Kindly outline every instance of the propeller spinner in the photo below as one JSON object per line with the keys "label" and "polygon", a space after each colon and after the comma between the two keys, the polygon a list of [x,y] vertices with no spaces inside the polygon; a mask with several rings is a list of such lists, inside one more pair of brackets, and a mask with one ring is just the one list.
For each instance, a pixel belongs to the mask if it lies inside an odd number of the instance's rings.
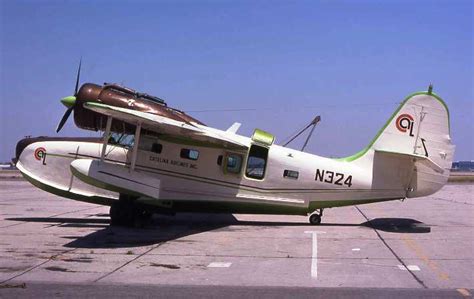
{"label": "propeller spinner", "polygon": [[74,108],[76,101],[76,97],[78,92],[80,77],[80,75],[82,60],[81,58],[79,65],[76,78],[76,83],[75,87],[74,94],[73,96],[68,96],[61,99],[61,103],[68,108],[65,112],[63,116],[57,126],[56,130],[57,134],[62,128],[66,122]]}

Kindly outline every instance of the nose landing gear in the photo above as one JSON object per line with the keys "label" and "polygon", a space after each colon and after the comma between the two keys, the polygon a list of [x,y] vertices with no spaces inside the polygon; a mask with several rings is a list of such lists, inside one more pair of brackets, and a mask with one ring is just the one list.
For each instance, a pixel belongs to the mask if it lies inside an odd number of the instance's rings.
{"label": "nose landing gear", "polygon": [[319,225],[321,222],[321,218],[323,215],[323,209],[319,209],[318,212],[314,212],[314,213],[310,215],[309,219],[309,223],[312,225]]}

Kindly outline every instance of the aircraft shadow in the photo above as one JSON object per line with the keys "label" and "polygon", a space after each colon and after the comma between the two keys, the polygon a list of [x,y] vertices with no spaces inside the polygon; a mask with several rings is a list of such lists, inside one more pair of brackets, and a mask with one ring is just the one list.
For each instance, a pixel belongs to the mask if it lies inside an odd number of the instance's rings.
{"label": "aircraft shadow", "polygon": [[240,221],[236,219],[228,225],[254,226],[298,226],[321,227],[360,227],[374,229],[387,232],[396,233],[428,233],[432,230],[429,226],[422,222],[413,219],[403,218],[375,218],[360,224],[348,223],[332,223],[324,222],[317,226],[313,226],[304,222],[299,223],[295,222],[279,222],[257,221]]}
{"label": "aircraft shadow", "polygon": [[99,248],[113,248],[134,247],[152,245],[178,239],[190,235],[192,235],[225,227],[237,219],[231,214],[188,214],[172,217],[161,216],[153,219],[152,223],[144,228],[138,228],[116,227],[109,226],[101,230],[92,233],[83,237],[70,237],[74,240],[63,246],[74,248],[86,248],[90,249]]}
{"label": "aircraft shadow", "polygon": [[382,231],[394,233],[431,233],[431,227],[424,223],[413,219],[403,218],[376,218],[359,225]]}
{"label": "aircraft shadow", "polygon": [[[307,223],[287,222],[252,221],[239,221],[231,214],[194,214],[182,213],[174,217],[162,216],[153,219],[152,223],[144,228],[110,227],[108,218],[53,218],[41,217],[7,218],[6,220],[57,224],[61,227],[94,228],[100,229],[85,236],[62,236],[72,241],[63,246],[70,248],[85,248],[89,249],[104,248],[117,248],[147,246],[178,239],[187,236],[209,231],[225,228],[232,225],[244,226],[267,227],[276,226],[329,227],[360,227],[394,233],[429,233],[432,228],[417,220],[402,218],[376,218],[360,224],[336,223],[323,223],[318,226],[312,226]],[[103,217],[107,215],[95,215]]]}
{"label": "aircraft shadow", "polygon": [[6,218],[5,220],[28,222],[50,223],[54,223],[59,225],[64,224],[85,224],[83,225],[92,224],[96,224],[94,225],[101,224],[107,225],[110,223],[109,219],[91,218],[74,218],[54,217],[18,217],[14,218]]}

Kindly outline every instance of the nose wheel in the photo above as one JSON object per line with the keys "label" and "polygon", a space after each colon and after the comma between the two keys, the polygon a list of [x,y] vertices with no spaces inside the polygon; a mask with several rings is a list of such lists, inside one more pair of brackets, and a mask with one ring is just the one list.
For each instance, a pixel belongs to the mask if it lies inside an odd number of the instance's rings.
{"label": "nose wheel", "polygon": [[321,219],[323,214],[323,209],[319,209],[318,212],[314,212],[314,213],[310,215],[309,219],[309,223],[312,225],[319,225],[321,223]]}

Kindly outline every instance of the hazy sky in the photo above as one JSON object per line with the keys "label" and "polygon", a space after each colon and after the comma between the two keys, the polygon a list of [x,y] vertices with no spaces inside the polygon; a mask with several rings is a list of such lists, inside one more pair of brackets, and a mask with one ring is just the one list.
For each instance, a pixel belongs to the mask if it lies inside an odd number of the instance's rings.
{"label": "hazy sky", "polygon": [[[82,82],[116,82],[165,99],[169,105],[186,111],[210,126],[225,129],[236,121],[243,123],[240,133],[249,136],[256,127],[276,134],[278,143],[319,114],[323,118],[307,149],[313,153],[326,156],[343,156],[352,154],[364,147],[407,95],[427,88],[432,81],[435,90],[447,103],[450,109],[452,139],[457,146],[455,160],[474,160],[473,55],[473,1],[191,1],[24,1],[0,0],[1,19],[0,140],[0,161],[9,161],[13,156],[16,142],[26,135],[57,135],[54,130],[65,109],[58,100],[73,93],[78,58],[83,57]],[[66,136],[94,136],[98,133],[81,130],[74,126],[72,116],[59,135]]]}

